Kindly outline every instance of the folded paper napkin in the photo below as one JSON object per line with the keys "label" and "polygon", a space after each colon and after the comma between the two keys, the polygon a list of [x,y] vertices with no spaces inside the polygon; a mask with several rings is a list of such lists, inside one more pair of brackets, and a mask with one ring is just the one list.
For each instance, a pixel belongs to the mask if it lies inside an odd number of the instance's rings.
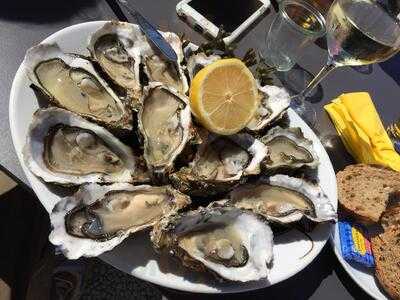
{"label": "folded paper napkin", "polygon": [[350,93],[344,94],[335,99],[324,107],[330,116],[346,148],[358,163],[379,164],[400,172],[400,155],[395,151],[392,143],[381,121],[374,105],[368,93],[362,92],[357,93]]}

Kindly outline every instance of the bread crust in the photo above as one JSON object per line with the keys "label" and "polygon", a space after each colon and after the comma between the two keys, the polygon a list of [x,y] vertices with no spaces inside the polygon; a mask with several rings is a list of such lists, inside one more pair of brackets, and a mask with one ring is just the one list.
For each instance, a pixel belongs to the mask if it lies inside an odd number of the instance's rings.
{"label": "bread crust", "polygon": [[396,300],[400,300],[400,228],[389,228],[382,233],[372,238],[372,250],[374,255],[376,267],[375,268],[375,275],[379,283],[391,298]]}

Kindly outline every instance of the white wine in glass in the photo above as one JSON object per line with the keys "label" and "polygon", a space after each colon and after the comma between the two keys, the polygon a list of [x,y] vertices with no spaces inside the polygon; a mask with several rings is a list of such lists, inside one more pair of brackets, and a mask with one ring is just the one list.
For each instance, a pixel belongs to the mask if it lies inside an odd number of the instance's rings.
{"label": "white wine in glass", "polygon": [[310,107],[305,107],[304,100],[311,90],[318,85],[327,74],[337,67],[346,66],[357,66],[370,64],[386,60],[395,54],[400,48],[400,24],[398,19],[384,6],[372,0],[335,0],[328,11],[326,23],[327,39],[329,57],[325,66],[299,95],[295,95],[295,109],[311,124],[315,124],[315,111]]}

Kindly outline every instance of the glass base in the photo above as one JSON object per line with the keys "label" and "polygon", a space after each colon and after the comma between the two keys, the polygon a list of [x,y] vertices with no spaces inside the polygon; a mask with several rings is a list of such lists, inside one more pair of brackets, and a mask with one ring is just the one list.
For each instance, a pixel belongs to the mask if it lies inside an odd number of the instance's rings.
{"label": "glass base", "polygon": [[302,96],[298,95],[291,97],[291,102],[290,106],[311,128],[314,128],[316,124],[317,120],[316,110],[314,108],[310,103],[306,102]]}

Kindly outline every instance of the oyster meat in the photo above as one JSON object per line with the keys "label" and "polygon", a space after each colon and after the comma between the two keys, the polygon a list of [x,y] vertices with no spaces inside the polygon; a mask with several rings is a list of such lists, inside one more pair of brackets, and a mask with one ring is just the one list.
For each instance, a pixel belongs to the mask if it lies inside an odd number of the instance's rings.
{"label": "oyster meat", "polygon": [[159,50],[154,47],[151,42],[148,41],[141,49],[142,60],[144,67],[144,71],[150,82],[159,82],[166,86],[173,89],[182,94],[186,94],[189,88],[187,80],[182,67],[183,56],[182,43],[179,37],[175,34],[171,32],[160,32],[162,35],[174,50],[178,57],[177,64],[165,60]]}
{"label": "oyster meat", "polygon": [[107,186],[95,184],[83,185],[73,196],[65,198],[55,206],[50,216],[53,229],[49,238],[54,245],[61,246],[61,250],[68,258],[75,259],[81,256],[96,256],[115,247],[131,234],[151,227],[164,216],[167,216],[190,204],[190,198],[167,186],[154,187],[146,185],[135,186],[127,183],[117,183]]}
{"label": "oyster meat", "polygon": [[121,129],[132,130],[132,112],[125,105],[105,81],[100,76],[96,71],[91,63],[88,59],[72,54],[64,54],[57,44],[40,44],[28,50],[23,63],[27,71],[28,76],[35,86],[37,86],[44,94],[48,96],[50,102],[55,105],[73,112],[98,123],[114,129]]}
{"label": "oyster meat", "polygon": [[137,109],[138,107],[142,89],[140,82],[140,71],[141,55],[140,53],[144,43],[147,43],[145,37],[138,26],[133,24],[113,21],[107,23],[90,37],[88,48],[93,58],[116,84],[126,89],[131,100],[132,107]]}
{"label": "oyster meat", "polygon": [[305,166],[312,168],[316,168],[319,164],[318,156],[314,150],[312,141],[305,138],[300,128],[297,127],[284,129],[278,126],[268,131],[266,135],[259,140],[267,145],[270,153],[269,159],[264,162],[264,165],[268,173],[273,172],[279,169],[296,169]]}
{"label": "oyster meat", "polygon": [[25,162],[29,169],[37,176],[48,182],[64,185],[76,185],[94,182],[104,183],[119,182],[142,182],[148,180],[147,174],[142,167],[138,158],[134,156],[131,149],[122,143],[113,135],[105,129],[82,118],[77,115],[63,109],[54,108],[40,109],[34,114],[23,153]]}
{"label": "oyster meat", "polygon": [[259,131],[265,128],[282,117],[288,108],[290,104],[290,97],[284,88],[279,87],[275,86],[267,86],[259,87],[259,94],[261,98],[260,104],[252,120],[247,124],[246,128],[251,131]]}
{"label": "oyster meat", "polygon": [[254,184],[246,184],[238,187],[231,191],[227,204],[242,209],[250,210],[265,217],[269,220],[284,224],[298,221],[304,216],[311,220],[316,222],[333,221],[337,219],[337,214],[336,210],[328,198],[319,186],[309,183],[303,179],[291,177],[284,175],[275,175],[265,180],[261,180]]}
{"label": "oyster meat", "polygon": [[240,183],[244,176],[249,175],[255,175],[260,173],[260,164],[265,160],[268,155],[268,148],[262,143],[250,135],[245,133],[228,136],[218,136],[210,134],[206,140],[200,145],[193,161],[186,167],[181,168],[178,172],[171,174],[170,179],[173,186],[183,192],[189,194],[197,196],[202,196],[213,195],[225,192],[235,185]]}
{"label": "oyster meat", "polygon": [[191,113],[187,98],[173,90],[166,87],[159,83],[151,83],[146,89],[142,102],[142,106],[138,116],[139,129],[144,140],[144,157],[149,168],[156,173],[166,173],[172,169],[175,158],[181,153],[190,138],[191,117]]}
{"label": "oyster meat", "polygon": [[151,239],[156,249],[168,251],[181,260],[184,266],[200,271],[209,271],[226,280],[245,282],[265,278],[268,273],[268,266],[273,258],[273,234],[267,223],[252,213],[238,209],[225,207],[212,208],[208,207],[181,214],[174,214],[163,219],[155,225],[151,234]]}

